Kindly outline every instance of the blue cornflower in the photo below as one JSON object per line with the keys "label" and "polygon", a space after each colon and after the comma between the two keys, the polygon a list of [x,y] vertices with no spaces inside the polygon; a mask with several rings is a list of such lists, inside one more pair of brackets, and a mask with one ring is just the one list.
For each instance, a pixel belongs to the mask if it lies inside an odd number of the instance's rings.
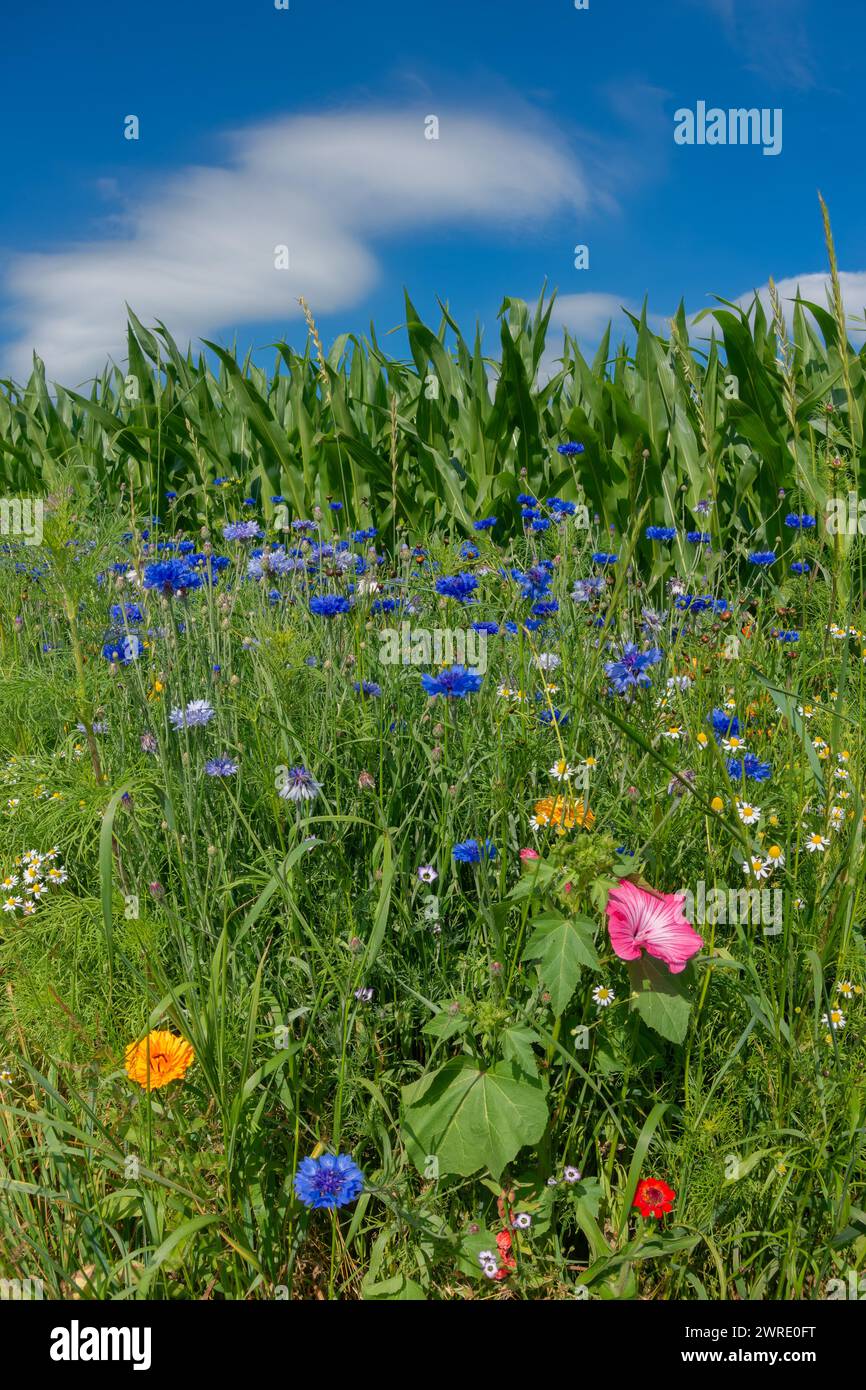
{"label": "blue cornflower", "polygon": [[110,616],[113,623],[119,626],[140,624],[144,622],[144,616],[139,606],[134,603],[128,603],[124,605],[112,605],[110,609]]}
{"label": "blue cornflower", "polygon": [[640,686],[644,688],[651,686],[651,679],[646,673],[648,668],[660,662],[664,656],[662,650],[654,647],[642,653],[634,643],[626,643],[619,658],[615,661],[605,664],[605,672],[611,681],[617,694],[624,694],[630,689]]}
{"label": "blue cornflower", "polygon": [[341,1207],[356,1200],[363,1189],[364,1175],[349,1155],[324,1153],[320,1158],[306,1157],[300,1165],[294,1179],[294,1187],[297,1198],[307,1207],[313,1209],[333,1209]]}
{"label": "blue cornflower", "polygon": [[228,523],[223,526],[223,536],[226,541],[247,541],[262,538],[263,533],[257,522],[253,521]]}
{"label": "blue cornflower", "polygon": [[185,727],[200,727],[206,725],[215,715],[215,710],[208,700],[192,700],[184,707],[173,708],[170,713],[170,722],[175,730],[179,730]]}
{"label": "blue cornflower", "polygon": [[454,575],[442,577],[435,581],[435,591],[441,596],[454,599],[462,603],[469,602],[478,586],[478,578],[465,572]]}
{"label": "blue cornflower", "polygon": [[790,566],[790,572],[797,575],[804,575],[810,573],[810,565],[806,562],[793,562]]}
{"label": "blue cornflower", "polygon": [[499,627],[496,622],[476,622],[471,624],[472,630],[493,636],[498,635]]}
{"label": "blue cornflower", "polygon": [[238,764],[231,760],[227,755],[208,760],[205,765],[205,774],[212,777],[228,777],[237,773],[238,769]]}
{"label": "blue cornflower", "polygon": [[618,554],[602,552],[596,552],[591,556],[593,563],[601,565],[611,565],[616,564],[619,558]]}
{"label": "blue cornflower", "polygon": [[706,719],[712,726],[717,742],[724,738],[739,737],[741,732],[738,718],[721,708],[714,708]]}
{"label": "blue cornflower", "polygon": [[176,499],[177,495],[176,491],[170,490],[164,493],[165,500],[171,501]]}
{"label": "blue cornflower", "polygon": [[488,517],[473,522],[473,529],[477,531],[487,531],[492,529],[497,523],[498,518],[494,517]]}
{"label": "blue cornflower", "polygon": [[310,772],[303,764],[290,768],[280,768],[277,784],[278,795],[283,799],[296,803],[315,800],[322,788]]}
{"label": "blue cornflower", "polygon": [[251,497],[243,499],[243,505],[247,507],[254,507],[257,505],[255,499]]}
{"label": "blue cornflower", "polygon": [[309,606],[312,613],[318,616],[330,618],[350,612],[351,602],[343,596],[333,595],[326,595],[311,598]]}
{"label": "blue cornflower", "polygon": [[371,541],[378,535],[377,528],[370,528],[357,530],[352,533],[352,540],[356,543],[363,543]]}
{"label": "blue cornflower", "polygon": [[381,686],[377,682],[364,681],[354,683],[354,688],[355,692],[360,694],[367,698],[375,698],[381,696],[382,692]]}
{"label": "blue cornflower", "polygon": [[772,565],[776,560],[776,554],[772,551],[754,552],[749,555],[748,559],[751,564],[764,567]]}
{"label": "blue cornflower", "polygon": [[604,591],[606,581],[601,577],[592,577],[590,578],[577,580],[571,596],[574,603],[585,603],[598,596]]}
{"label": "blue cornflower", "polygon": [[755,754],[748,753],[742,760],[736,759],[727,759],[727,770],[732,781],[740,781],[744,775],[749,780],[760,782],[768,780],[771,775],[771,769],[770,764],[761,762]]}
{"label": "blue cornflower", "polygon": [[712,608],[715,602],[710,595],[702,596],[694,596],[690,594],[681,594],[675,600],[675,608],[681,611],[689,611],[698,614]]}
{"label": "blue cornflower", "polygon": [[512,576],[520,586],[522,597],[527,600],[537,601],[547,596],[552,581],[550,573],[544,565],[536,564],[531,567],[524,573],[517,570],[512,570]]}
{"label": "blue cornflower", "polygon": [[497,851],[491,840],[487,838],[482,845],[474,838],[454,845],[452,851],[453,860],[458,863],[479,863],[483,860],[494,860],[497,856]]}
{"label": "blue cornflower", "polygon": [[334,512],[338,512],[343,509],[343,505],[342,501],[336,500],[329,502],[329,509]]}
{"label": "blue cornflower", "polygon": [[144,571],[143,584],[145,589],[153,589],[167,596],[181,594],[201,587],[202,581],[200,576],[196,573],[181,559],[174,558],[147,565]]}
{"label": "blue cornflower", "polygon": [[520,493],[517,497],[517,503],[522,506],[533,506],[537,500],[532,495]]}
{"label": "blue cornflower", "polygon": [[108,661],[124,665],[128,665],[137,660],[141,653],[141,642],[137,636],[130,634],[122,637],[119,641],[105,643],[102,650],[104,656]]}
{"label": "blue cornflower", "polygon": [[545,709],[539,716],[539,722],[546,725],[562,727],[570,722],[570,717],[567,713],[563,713],[559,708]]}
{"label": "blue cornflower", "polygon": [[556,497],[547,498],[547,503],[551,510],[559,517],[572,516],[576,514],[577,508],[576,503]]}
{"label": "blue cornflower", "polygon": [[792,630],[774,630],[772,634],[777,641],[784,643],[797,643],[800,639],[800,632]]}
{"label": "blue cornflower", "polygon": [[567,442],[557,446],[557,452],[566,457],[572,457],[580,454],[585,451],[585,446],[581,443],[571,442]]}
{"label": "blue cornflower", "polygon": [[477,559],[480,554],[478,547],[473,543],[469,541],[464,541],[460,550],[460,555],[461,559],[466,560]]}
{"label": "blue cornflower", "polygon": [[785,518],[785,525],[790,529],[813,529],[816,525],[816,518],[808,514],[798,514],[790,513]]}
{"label": "blue cornflower", "polygon": [[441,671],[436,675],[422,674],[421,680],[425,691],[430,697],[442,696],[449,699],[462,699],[481,689],[482,677],[459,664]]}
{"label": "blue cornflower", "polygon": [[559,611],[559,604],[557,600],[553,599],[545,599],[534,604],[531,610],[534,615],[540,617],[546,617]]}
{"label": "blue cornflower", "polygon": [[711,540],[711,534],[698,531],[689,531],[686,536],[687,541],[692,544],[708,544]]}
{"label": "blue cornflower", "polygon": [[546,532],[550,527],[551,523],[548,518],[540,517],[536,517],[531,520],[530,529],[534,532],[539,533]]}
{"label": "blue cornflower", "polygon": [[657,526],[650,526],[646,528],[645,535],[647,540],[670,541],[676,538],[676,528],[663,527]]}

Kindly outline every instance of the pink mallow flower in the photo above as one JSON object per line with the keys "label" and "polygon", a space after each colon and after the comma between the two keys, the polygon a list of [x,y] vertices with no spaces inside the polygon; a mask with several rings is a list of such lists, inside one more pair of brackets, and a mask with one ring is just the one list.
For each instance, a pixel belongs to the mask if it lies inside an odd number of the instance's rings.
{"label": "pink mallow flower", "polygon": [[681,974],[690,958],[702,948],[703,941],[683,914],[684,894],[664,894],[644,889],[624,878],[609,894],[606,910],[612,947],[619,958],[627,961],[640,959],[642,950],[667,964],[672,974]]}
{"label": "pink mallow flower", "polygon": [[538,852],[531,848],[522,848],[519,853],[520,860],[524,862],[538,860],[540,856],[539,856]]}

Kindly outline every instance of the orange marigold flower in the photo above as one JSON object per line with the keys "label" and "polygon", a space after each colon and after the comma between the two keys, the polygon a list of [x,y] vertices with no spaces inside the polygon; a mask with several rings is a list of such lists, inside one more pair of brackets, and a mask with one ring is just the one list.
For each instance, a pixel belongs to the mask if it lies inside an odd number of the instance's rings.
{"label": "orange marigold flower", "polygon": [[582,799],[574,800],[561,796],[555,798],[547,797],[536,803],[534,813],[537,824],[541,827],[551,826],[564,829],[571,829],[576,825],[590,829],[595,820],[594,812],[585,807]]}
{"label": "orange marigold flower", "polygon": [[128,1077],[145,1089],[155,1089],[166,1085],[175,1080],[182,1079],[195,1058],[194,1050],[187,1040],[166,1030],[153,1030],[143,1039],[128,1046],[125,1052],[125,1064]]}

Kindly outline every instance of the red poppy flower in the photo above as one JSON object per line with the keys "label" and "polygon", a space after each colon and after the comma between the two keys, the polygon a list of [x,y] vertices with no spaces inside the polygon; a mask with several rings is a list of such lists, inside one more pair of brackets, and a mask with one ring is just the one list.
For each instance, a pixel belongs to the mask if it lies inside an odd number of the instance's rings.
{"label": "red poppy flower", "polygon": [[504,1266],[497,1271],[496,1279],[500,1281],[508,1277],[509,1273],[516,1268],[516,1261],[512,1253],[512,1240],[510,1231],[504,1230],[496,1236],[496,1244]]}
{"label": "red poppy flower", "polygon": [[649,1178],[640,1181],[636,1190],[633,1205],[637,1207],[644,1218],[650,1217],[659,1218],[672,1210],[677,1193],[661,1179]]}

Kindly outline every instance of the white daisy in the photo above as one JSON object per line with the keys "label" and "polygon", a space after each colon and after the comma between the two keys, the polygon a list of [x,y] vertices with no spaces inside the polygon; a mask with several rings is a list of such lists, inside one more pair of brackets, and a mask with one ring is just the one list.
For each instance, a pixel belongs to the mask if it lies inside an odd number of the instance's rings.
{"label": "white daisy", "polygon": [[816,832],[808,836],[805,843],[805,848],[807,852],[812,853],[818,852],[823,854],[829,846],[829,841],[818,833]]}
{"label": "white daisy", "polygon": [[600,1009],[608,1007],[614,1000],[615,994],[613,990],[607,987],[601,986],[597,986],[592,993],[593,1000]]}

